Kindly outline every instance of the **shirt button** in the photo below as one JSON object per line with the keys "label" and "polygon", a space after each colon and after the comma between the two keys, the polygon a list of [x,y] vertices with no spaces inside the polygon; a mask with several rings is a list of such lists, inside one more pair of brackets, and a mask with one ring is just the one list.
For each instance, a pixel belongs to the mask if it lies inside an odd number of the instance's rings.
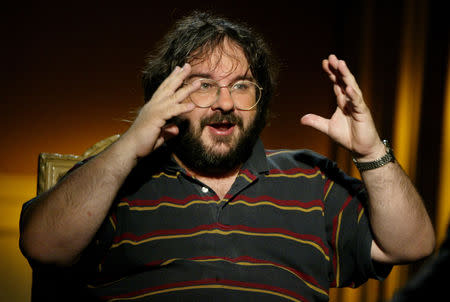
{"label": "shirt button", "polygon": [[206,187],[202,187],[201,190],[203,193],[206,193],[210,190]]}

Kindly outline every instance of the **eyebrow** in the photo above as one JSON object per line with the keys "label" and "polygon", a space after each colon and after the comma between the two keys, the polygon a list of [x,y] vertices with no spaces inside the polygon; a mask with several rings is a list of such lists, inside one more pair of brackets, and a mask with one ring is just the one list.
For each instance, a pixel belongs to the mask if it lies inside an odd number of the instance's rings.
{"label": "eyebrow", "polygon": [[[192,79],[193,78],[200,78],[213,79],[212,75],[209,73],[197,73],[193,74],[190,74],[186,79],[187,81]],[[254,77],[251,76],[247,74],[247,72],[243,75],[237,76],[231,81],[232,83],[240,80],[244,80],[255,81]]]}

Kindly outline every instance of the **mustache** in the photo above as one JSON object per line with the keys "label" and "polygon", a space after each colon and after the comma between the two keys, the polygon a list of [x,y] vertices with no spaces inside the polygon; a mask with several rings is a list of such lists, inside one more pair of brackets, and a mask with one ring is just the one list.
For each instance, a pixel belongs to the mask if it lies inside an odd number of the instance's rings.
{"label": "mustache", "polygon": [[206,125],[210,124],[223,123],[230,123],[236,125],[242,129],[243,127],[243,123],[242,118],[236,115],[232,112],[223,114],[225,113],[219,111],[217,112],[216,112],[212,115],[208,117],[201,119],[200,124],[200,129],[203,129]]}

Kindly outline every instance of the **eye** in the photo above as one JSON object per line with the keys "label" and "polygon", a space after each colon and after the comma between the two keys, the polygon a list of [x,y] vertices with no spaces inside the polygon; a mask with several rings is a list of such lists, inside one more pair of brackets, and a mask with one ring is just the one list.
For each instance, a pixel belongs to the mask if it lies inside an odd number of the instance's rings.
{"label": "eye", "polygon": [[249,83],[245,81],[238,81],[240,82],[236,82],[232,87],[233,90],[237,90],[244,91],[249,89],[250,87],[250,83]]}
{"label": "eye", "polygon": [[216,86],[216,84],[214,82],[206,80],[200,80],[201,84],[200,85],[200,90],[214,90]]}

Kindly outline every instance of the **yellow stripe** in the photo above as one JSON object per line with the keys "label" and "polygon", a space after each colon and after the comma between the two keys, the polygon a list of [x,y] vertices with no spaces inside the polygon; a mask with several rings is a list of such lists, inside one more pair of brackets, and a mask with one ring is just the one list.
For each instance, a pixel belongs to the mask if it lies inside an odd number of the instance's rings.
{"label": "yellow stripe", "polygon": [[169,292],[196,289],[202,289],[206,288],[213,289],[225,289],[242,291],[255,292],[269,294],[278,296],[293,301],[301,302],[302,301],[281,293],[279,293],[267,290],[235,286],[215,284],[210,285],[201,285],[173,288],[156,291],[129,298],[115,298],[107,301],[118,301],[133,300],[153,295],[165,293]]}
{"label": "yellow stripe", "polygon": [[280,151],[279,151],[272,153],[268,155],[266,155],[266,157],[270,157],[274,155],[285,153],[297,152],[294,150],[282,150]]}
{"label": "yellow stripe", "polygon": [[364,208],[363,208],[358,216],[357,222],[358,222],[359,225],[360,220],[363,215],[364,211]]}
{"label": "yellow stripe", "polygon": [[324,201],[327,199],[328,195],[331,190],[332,186],[334,185],[334,181],[331,181],[326,193],[324,197]]}
{"label": "yellow stripe", "polygon": [[282,269],[290,273],[299,279],[307,285],[307,286],[316,291],[327,296],[328,296],[327,292],[320,288],[319,288],[303,279],[301,277],[294,273],[290,270],[281,266],[269,263],[262,263],[242,262],[234,262],[224,259],[205,259],[203,260],[197,260],[195,261],[204,262],[223,261],[235,264],[247,266],[270,266]]}
{"label": "yellow stripe", "polygon": [[313,207],[309,208],[305,208],[294,206],[281,206],[271,202],[267,201],[263,201],[254,203],[250,203],[242,200],[239,200],[231,202],[230,201],[229,205],[242,204],[244,204],[251,207],[257,206],[264,205],[272,206],[283,210],[296,210],[300,211],[305,212],[319,211],[323,213],[322,207],[318,206]]}
{"label": "yellow stripe", "polygon": [[210,204],[214,203],[218,204],[222,202],[224,200],[215,201],[217,200],[210,200],[206,201],[202,200],[195,200],[190,202],[183,205],[176,204],[168,202],[163,202],[155,206],[148,206],[150,207],[144,206],[131,206],[126,202],[122,202],[118,204],[119,207],[124,206],[129,206],[130,211],[131,210],[140,211],[148,211],[157,209],[162,206],[165,206],[179,208],[186,208],[194,204]]}
{"label": "yellow stripe", "polygon": [[[299,276],[288,269],[278,265],[269,263],[262,263],[240,262],[235,262],[228,260],[220,258],[218,259],[201,259],[193,260],[191,261],[200,262],[211,262],[222,261],[234,264],[248,266],[270,266],[282,269],[288,272],[293,275],[299,279],[306,285],[312,289],[318,292],[327,296],[328,296],[328,293],[324,290],[310,283],[303,279]],[[174,258],[172,259],[166,260],[166,261],[160,264],[160,266],[164,266],[178,260],[183,260],[183,258]],[[124,279],[125,278],[121,278],[121,279],[109,283],[108,285],[110,285]],[[97,288],[97,286],[88,285],[89,288]],[[106,285],[104,284],[103,283],[102,287]]]}
{"label": "yellow stripe", "polygon": [[127,243],[133,245],[137,245],[157,240],[175,239],[182,238],[186,238],[193,237],[205,234],[218,234],[222,235],[237,234],[248,235],[252,236],[273,237],[280,237],[286,239],[295,241],[301,243],[310,245],[314,247],[322,253],[325,259],[329,261],[329,256],[326,255],[324,251],[317,243],[277,233],[255,233],[237,230],[229,231],[224,231],[216,229],[212,230],[208,230],[202,231],[195,233],[189,234],[177,235],[157,236],[145,239],[141,241],[123,240],[119,242],[112,245],[111,248],[115,248],[123,244]]}
{"label": "yellow stripe", "polygon": [[[148,211],[155,210],[162,206],[165,206],[177,208],[186,208],[194,204],[218,204],[222,202],[227,202],[226,198],[218,201],[214,200],[210,200],[206,201],[202,200],[195,200],[183,205],[176,204],[168,202],[163,202],[155,206],[131,206],[126,202],[122,202],[117,205],[120,207],[125,206],[129,206],[129,210],[142,211]],[[244,204],[252,207],[256,206],[267,205],[275,207],[284,210],[296,210],[304,212],[321,211],[323,215],[323,209],[319,206],[312,207],[306,209],[301,207],[287,206],[281,206],[274,203],[268,201],[264,201],[255,203],[249,203],[242,200],[237,200],[239,201],[234,201],[229,204],[231,205],[240,204]]]}
{"label": "yellow stripe", "polygon": [[[328,296],[328,293],[322,289],[308,282],[290,270],[284,267],[275,264],[269,263],[263,263],[241,262],[234,262],[226,259],[218,258],[214,258],[212,259],[199,259],[193,260],[191,261],[200,262],[213,262],[222,261],[234,264],[242,265],[247,266],[270,266],[282,269],[290,273],[299,279],[307,285],[307,286],[316,291],[327,296]],[[181,258],[173,258],[161,263],[161,266],[167,265],[177,260],[184,260]]]}
{"label": "yellow stripe", "polygon": [[239,177],[243,177],[245,179],[250,183],[253,181],[246,175],[242,173],[241,173],[237,176]]}
{"label": "yellow stripe", "polygon": [[114,222],[114,221],[110,215],[109,218],[109,219],[112,226],[114,230],[115,232],[116,230],[116,226]]}
{"label": "yellow stripe", "polygon": [[293,178],[304,177],[309,178],[313,178],[319,175],[321,175],[321,171],[319,170],[315,172],[317,173],[311,174],[302,173],[290,174],[286,174],[282,173],[265,175],[267,177],[282,177]]}
{"label": "yellow stripe", "polygon": [[179,170],[175,175],[170,175],[163,172],[162,172],[159,174],[153,175],[152,178],[161,178],[159,177],[164,176],[170,178],[176,179],[180,174]]}
{"label": "yellow stripe", "polygon": [[339,249],[338,245],[340,229],[342,216],[342,210],[339,215],[337,228],[336,237],[336,259],[337,264],[336,267],[336,287],[339,287],[340,285],[340,264],[339,253]]}

